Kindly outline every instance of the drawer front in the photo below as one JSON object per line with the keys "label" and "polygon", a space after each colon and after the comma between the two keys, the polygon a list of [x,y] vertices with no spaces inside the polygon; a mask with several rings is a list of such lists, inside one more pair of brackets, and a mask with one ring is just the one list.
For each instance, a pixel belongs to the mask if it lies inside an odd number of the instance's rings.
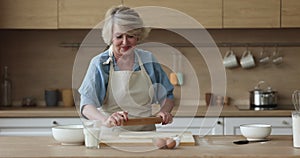
{"label": "drawer front", "polygon": [[225,135],[241,135],[240,129],[239,126],[243,124],[261,123],[268,124],[272,125],[272,130],[271,135],[291,135],[292,133],[292,121],[291,117],[240,117],[236,118],[230,117],[226,117],[224,120],[225,128],[224,127],[225,131],[224,130]]}
{"label": "drawer front", "polygon": [[190,131],[195,135],[223,135],[223,118],[199,118],[185,117],[181,117],[179,118],[175,118],[173,119],[173,123],[166,125],[156,125],[157,129],[157,131]]}
{"label": "drawer front", "polygon": [[58,125],[80,124],[82,124],[80,118],[1,118],[0,121],[0,136],[2,135],[10,136],[14,135],[15,136],[48,136],[52,135],[52,127]]}

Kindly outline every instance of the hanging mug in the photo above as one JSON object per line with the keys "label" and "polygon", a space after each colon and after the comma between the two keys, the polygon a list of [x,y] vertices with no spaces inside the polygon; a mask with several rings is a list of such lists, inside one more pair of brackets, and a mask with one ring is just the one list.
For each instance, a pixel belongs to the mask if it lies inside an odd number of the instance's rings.
{"label": "hanging mug", "polygon": [[224,57],[223,62],[224,66],[227,68],[233,68],[238,66],[238,62],[236,56],[232,50],[231,50],[229,51],[228,51]]}
{"label": "hanging mug", "polygon": [[270,57],[266,55],[265,57],[264,53],[265,55],[264,49],[262,52],[261,50],[259,61],[260,62],[258,63],[265,64],[269,63],[270,59]]}
{"label": "hanging mug", "polygon": [[276,65],[278,65],[282,63],[283,61],[283,57],[279,55],[279,52],[278,51],[274,51],[273,54],[273,58],[272,62]]}
{"label": "hanging mug", "polygon": [[255,62],[254,58],[252,54],[249,50],[246,50],[243,54],[241,59],[240,62],[241,66],[245,69],[251,68],[255,66]]}

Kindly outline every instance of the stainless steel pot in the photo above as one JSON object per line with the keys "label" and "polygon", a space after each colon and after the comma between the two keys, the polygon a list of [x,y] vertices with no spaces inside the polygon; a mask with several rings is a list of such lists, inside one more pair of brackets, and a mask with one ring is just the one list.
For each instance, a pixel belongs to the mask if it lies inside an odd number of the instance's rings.
{"label": "stainless steel pot", "polygon": [[257,85],[254,90],[250,91],[250,104],[252,108],[275,108],[277,107],[278,93],[277,91],[273,91],[271,87],[269,86],[265,89],[260,88],[261,84],[265,83],[264,81],[260,81]]}

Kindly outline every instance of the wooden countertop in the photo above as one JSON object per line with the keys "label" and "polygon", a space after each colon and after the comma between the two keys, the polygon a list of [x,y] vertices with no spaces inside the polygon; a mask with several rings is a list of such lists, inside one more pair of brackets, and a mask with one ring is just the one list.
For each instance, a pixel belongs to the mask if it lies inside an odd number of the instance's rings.
{"label": "wooden countertop", "polygon": [[0,118],[7,118],[24,117],[28,117],[32,118],[36,117],[36,118],[55,117],[79,117],[79,113],[77,111],[75,107],[29,107],[31,108],[24,107],[20,107],[14,108],[16,107],[12,107],[10,108],[4,108],[0,109]]}
{"label": "wooden countertop", "polygon": [[[34,157],[53,158],[76,157],[83,157],[87,158],[104,157],[126,158],[145,157],[143,158],[152,157],[192,158],[202,158],[206,157],[215,158],[230,158],[234,157],[257,158],[279,158],[286,157],[284,158],[300,157],[300,149],[293,148],[292,143],[292,136],[270,136],[270,141],[262,143],[255,143],[244,145],[236,145],[232,143],[235,140],[244,139],[240,136],[208,136],[201,138],[196,137],[197,139],[198,146],[179,146],[179,148],[172,150],[155,150],[147,151],[143,150],[147,147],[139,144],[139,146],[123,148],[122,150],[113,148],[108,146],[105,146],[99,149],[86,149],[84,145],[78,146],[63,146],[59,144],[51,137],[6,137],[0,136],[0,158],[10,158],[14,157],[23,158]],[[138,152],[140,151],[144,151],[146,152]]]}
{"label": "wooden countertop", "polygon": [[[214,107],[198,106],[200,107],[192,106],[182,106],[179,108],[176,106],[172,112],[172,115],[182,117],[191,116],[200,117],[207,116],[236,117],[260,117],[258,116],[267,117],[291,117],[291,110],[266,110],[262,111],[244,110],[240,110],[235,106],[225,106],[222,108],[218,107]],[[79,117],[79,111],[74,107],[64,108],[66,107],[53,107],[49,108],[45,107],[36,107],[34,108],[4,108],[0,109],[0,118],[26,117]]]}

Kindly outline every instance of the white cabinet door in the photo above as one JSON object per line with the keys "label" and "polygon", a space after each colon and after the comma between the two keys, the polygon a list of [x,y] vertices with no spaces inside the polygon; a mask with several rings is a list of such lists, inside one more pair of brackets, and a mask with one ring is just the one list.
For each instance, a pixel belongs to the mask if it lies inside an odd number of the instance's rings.
{"label": "white cabinet door", "polygon": [[208,118],[203,118],[183,117],[176,117],[173,119],[173,123],[166,125],[156,125],[157,129],[157,131],[190,131],[195,135],[203,135],[201,136],[208,135],[223,135],[223,118],[212,117]]}
{"label": "white cabinet door", "polygon": [[51,128],[56,125],[61,125],[78,124],[82,124],[80,118],[1,118],[0,121],[0,136],[51,136],[52,134],[52,130]]}
{"label": "white cabinet door", "polygon": [[258,123],[263,123],[272,125],[272,130],[271,135],[291,135],[292,133],[292,121],[291,117],[225,117],[224,120],[225,127],[224,128],[224,134],[227,135],[241,135],[240,129],[239,126],[243,124]]}

